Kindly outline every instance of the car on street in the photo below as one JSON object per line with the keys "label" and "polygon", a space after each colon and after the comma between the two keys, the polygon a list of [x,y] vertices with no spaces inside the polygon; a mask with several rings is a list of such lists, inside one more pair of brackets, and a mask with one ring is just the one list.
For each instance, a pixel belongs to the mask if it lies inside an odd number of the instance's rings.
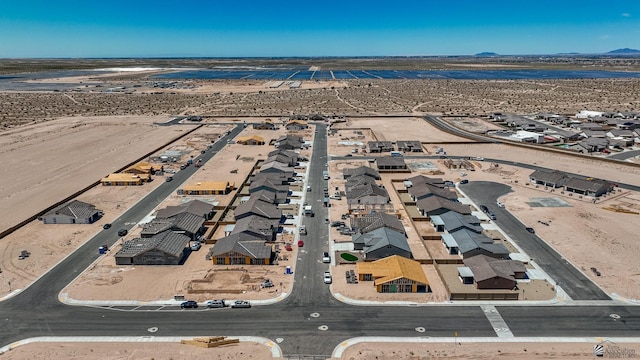
{"label": "car on street", "polygon": [[110,229],[112,225],[109,223],[107,223],[103,225],[103,229]]}
{"label": "car on street", "polygon": [[484,158],[482,157],[475,157],[474,160],[479,161],[484,161]]}
{"label": "car on street", "polygon": [[117,234],[119,235],[117,236],[126,236],[128,232],[126,229],[120,229]]}
{"label": "car on street", "polygon": [[331,258],[328,252],[324,252],[323,254],[322,261],[324,263],[331,263]]}
{"label": "car on street", "polygon": [[225,301],[224,299],[217,299],[215,300],[210,300],[206,302],[206,307],[209,308],[223,308],[226,306]]}
{"label": "car on street", "polygon": [[479,207],[481,211],[487,213],[488,211],[488,207],[485,205],[480,205]]}
{"label": "car on street", "polygon": [[173,180],[173,176],[169,176],[165,178],[166,182],[171,182]]}
{"label": "car on street", "polygon": [[526,227],[526,231],[532,234],[535,234],[535,230],[531,227]]}
{"label": "car on street", "polygon": [[468,179],[464,179],[460,181],[460,184],[468,184],[469,182],[469,180]]}
{"label": "car on street", "polygon": [[488,212],[487,214],[491,220],[496,220],[497,218],[495,214],[491,212]]}
{"label": "car on street", "polygon": [[325,271],[323,276],[323,280],[325,284],[331,284],[332,282],[332,277],[330,272],[326,271]]}
{"label": "car on street", "polygon": [[303,240],[298,240],[298,244],[297,242],[298,247],[303,247],[304,245],[304,244]]}
{"label": "car on street", "polygon": [[181,309],[190,308],[198,308],[198,303],[194,300],[188,300],[186,301],[181,303],[180,305]]}
{"label": "car on street", "polygon": [[505,207],[504,203],[498,201],[497,203],[496,203],[498,207],[504,208]]}
{"label": "car on street", "polygon": [[250,302],[248,301],[240,300],[236,300],[231,304],[231,308],[250,308],[251,306]]}

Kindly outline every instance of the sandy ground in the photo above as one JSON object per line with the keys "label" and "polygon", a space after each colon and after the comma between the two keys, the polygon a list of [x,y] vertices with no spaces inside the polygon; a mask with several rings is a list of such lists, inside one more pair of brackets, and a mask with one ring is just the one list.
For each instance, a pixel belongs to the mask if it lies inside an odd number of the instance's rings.
{"label": "sandy ground", "polygon": [[[385,360],[400,359],[417,360],[440,359],[515,359],[519,360],[548,359],[594,359],[593,348],[598,343],[595,339],[593,343],[548,343],[542,342],[520,343],[469,343],[465,342],[457,343],[389,343],[383,344],[377,343],[361,343],[347,348],[341,359],[346,360],[359,360],[372,359]],[[624,343],[616,345],[626,350],[633,351],[637,354],[640,350],[640,343]],[[612,349],[612,344],[605,343],[605,349]]]}
{"label": "sandy ground", "polygon": [[2,359],[13,360],[24,360],[31,359],[54,360],[62,359],[71,360],[148,360],[152,359],[157,360],[181,359],[204,360],[214,359],[219,360],[251,359],[256,360],[263,360],[274,359],[268,347],[261,344],[244,342],[209,349],[177,343],[151,343],[143,342],[121,343],[97,343],[36,343],[20,346],[2,355]]}
{"label": "sandy ground", "polygon": [[[522,360],[545,359],[594,359],[593,347],[600,342],[594,338],[594,342],[484,342],[480,343],[462,342],[397,343],[375,342],[367,342],[355,344],[346,348],[340,357],[331,359],[354,360],[368,360],[372,359],[385,360],[405,359],[410,360],[451,359],[511,359]],[[3,359],[16,360],[40,359],[103,360],[154,359],[158,360],[173,359],[244,359],[267,360],[273,358],[268,348],[260,344],[244,342],[217,348],[207,349],[175,343],[98,343],[37,343],[20,346],[2,355]],[[614,351],[622,351],[637,357],[640,350],[640,343],[618,343],[604,342],[605,358],[610,358]]]}
{"label": "sandy ground", "polygon": [[105,117],[101,118],[67,118],[38,125],[28,126],[0,133],[0,158],[6,170],[0,180],[0,200],[4,203],[0,212],[0,231],[7,229],[52,204],[72,194],[76,191],[94,182],[191,129],[191,126],[167,127],[153,125],[153,121],[166,121],[167,117]]}

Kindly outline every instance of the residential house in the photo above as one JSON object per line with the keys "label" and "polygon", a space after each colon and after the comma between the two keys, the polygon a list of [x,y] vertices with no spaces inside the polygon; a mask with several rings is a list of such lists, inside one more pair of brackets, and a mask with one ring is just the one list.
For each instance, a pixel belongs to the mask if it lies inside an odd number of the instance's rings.
{"label": "residential house", "polygon": [[346,194],[347,200],[347,204],[352,205],[382,205],[387,204],[390,200],[388,192],[383,188],[373,184],[367,184],[347,189]]}
{"label": "residential house", "polygon": [[282,210],[278,209],[276,205],[265,202],[260,200],[256,197],[251,197],[247,202],[239,204],[235,209],[234,214],[236,221],[245,217],[256,215],[268,219],[275,219],[279,221],[282,219]]}
{"label": "residential house", "polygon": [[198,200],[190,200],[190,201],[183,203],[179,205],[172,206],[168,206],[157,211],[156,218],[170,218],[178,215],[182,213],[189,213],[195,215],[201,216],[206,220],[210,220],[214,215],[214,208],[211,204]]}
{"label": "residential house", "polygon": [[102,186],[138,186],[142,185],[146,181],[150,181],[150,175],[142,175],[122,173],[114,173],[109,175],[106,177],[101,179]]}
{"label": "residential house", "polygon": [[377,186],[376,181],[374,178],[367,175],[361,175],[357,176],[353,176],[348,178],[345,183],[345,189],[348,193],[351,189],[363,186],[367,185]]}
{"label": "residential house", "polygon": [[231,235],[239,234],[241,240],[250,239],[261,239],[267,241],[275,241],[277,232],[279,232],[280,224],[279,220],[273,219],[267,219],[256,215],[244,217],[238,220],[230,234]]}
{"label": "residential house", "polygon": [[418,175],[407,179],[407,181],[410,183],[406,183],[407,187],[410,187],[416,184],[421,184],[419,183],[427,184],[432,185],[430,186],[441,188],[445,188],[445,181],[441,178],[433,178],[422,175]]}
{"label": "residential house", "polygon": [[94,205],[77,200],[73,200],[56,207],[43,215],[39,219],[43,221],[43,224],[91,224],[98,220],[102,215],[102,211],[96,209]]}
{"label": "residential house", "polygon": [[390,152],[394,150],[394,147],[392,142],[388,141],[369,141],[368,144],[369,152],[371,153],[375,153]]}
{"label": "residential house", "polygon": [[430,217],[434,215],[439,215],[443,214],[448,211],[454,211],[465,215],[471,214],[471,210],[469,205],[462,204],[458,202],[451,201],[438,196],[431,196],[417,201],[416,204],[418,210],[422,216],[426,217]]}
{"label": "residential house", "polygon": [[417,201],[431,196],[437,196],[449,200],[457,200],[458,197],[456,192],[445,188],[436,187],[427,183],[419,183],[413,184],[414,185],[407,189],[409,194],[413,201]]}
{"label": "residential house", "polygon": [[400,256],[394,255],[389,257],[371,262],[358,262],[356,265],[359,281],[373,281],[377,292],[382,293],[426,293],[431,292],[428,280],[419,262]]}
{"label": "residential house", "polygon": [[451,255],[459,255],[464,259],[478,255],[485,255],[495,258],[508,259],[510,252],[502,243],[496,243],[486,235],[477,233],[466,228],[462,228],[454,232],[441,234],[441,238],[444,246]]}
{"label": "residential house", "polygon": [[396,215],[389,214],[377,211],[368,214],[351,218],[351,228],[357,233],[363,234],[383,227],[389,228],[401,233],[405,234],[405,229],[402,223]]}
{"label": "residential house", "polygon": [[614,187],[612,183],[603,180],[595,179],[588,180],[584,179],[575,178],[571,178],[565,183],[564,187],[564,191],[581,195],[595,197],[599,197],[609,192],[613,191]]}
{"label": "residential house", "polygon": [[239,137],[236,139],[236,143],[244,145],[264,145],[265,143],[264,138],[260,136],[256,135],[251,135],[249,136],[243,136]]}
{"label": "residential house", "polygon": [[555,170],[551,171],[543,170],[537,170],[530,174],[529,177],[530,182],[536,185],[542,185],[548,187],[558,188],[563,186],[569,178],[567,174],[563,172]]}
{"label": "residential house", "polygon": [[189,245],[190,241],[189,237],[184,235],[169,231],[166,231],[149,238],[138,238],[127,241],[123,243],[121,249],[114,255],[115,259],[116,265],[179,265],[183,263],[190,251]]}
{"label": "residential house", "polygon": [[284,185],[267,177],[260,177],[251,182],[249,186],[249,193],[252,194],[259,191],[264,190],[272,192],[275,192],[287,194],[289,193],[289,185]]}
{"label": "residential house", "polygon": [[406,170],[407,166],[405,162],[403,157],[391,156],[380,157],[376,158],[376,163],[378,170]]}
{"label": "residential house", "polygon": [[291,120],[285,126],[288,131],[298,131],[303,130],[308,128],[308,122],[303,120]]}
{"label": "residential house", "polygon": [[205,230],[204,224],[206,219],[201,215],[199,215],[183,212],[167,218],[161,218],[157,217],[147,223],[142,225],[141,238],[147,238],[152,237],[169,230],[177,233],[184,234],[192,240],[197,240],[199,236],[203,234]]}
{"label": "residential house", "polygon": [[271,121],[267,119],[267,120],[264,121],[260,123],[254,123],[253,126],[254,129],[263,130],[277,130],[277,126]]}
{"label": "residential house", "polygon": [[235,189],[235,183],[231,183],[227,181],[215,181],[213,182],[200,182],[194,183],[184,187],[183,189],[178,190],[178,194],[191,195],[226,195]]}
{"label": "residential house", "polygon": [[154,175],[156,170],[150,163],[144,162],[139,162],[122,171],[122,173],[132,174],[143,175]]}
{"label": "residential house", "polygon": [[610,140],[606,138],[591,137],[578,142],[578,144],[583,150],[589,153],[594,152],[600,152],[608,148],[610,144]]}
{"label": "residential house", "polygon": [[405,234],[386,227],[382,227],[363,234],[356,234],[352,236],[352,240],[355,250],[363,250],[364,255],[367,260],[375,260],[394,255],[398,255],[407,258],[412,258],[412,254],[406,238]]}
{"label": "residential house", "polygon": [[381,180],[380,173],[376,170],[370,167],[366,166],[360,166],[356,168],[347,168],[343,170],[343,178],[348,179],[354,177],[365,175],[370,177],[376,180]]}
{"label": "residential house", "polygon": [[459,273],[466,274],[470,273],[472,278],[460,276],[464,283],[475,283],[477,289],[498,289],[511,290],[517,288],[517,279],[526,279],[526,268],[523,262],[515,260],[497,259],[483,255],[478,255],[462,260],[465,266],[459,269]]}
{"label": "residential house", "polygon": [[275,258],[272,245],[265,242],[264,240],[257,238],[253,240],[242,240],[241,234],[234,234],[222,238],[216,241],[215,245],[211,249],[206,257],[211,259],[214,265],[268,265],[272,264]]}
{"label": "residential house", "polygon": [[403,140],[399,140],[398,139],[397,144],[398,151],[407,152],[423,152],[422,143],[419,141]]}
{"label": "residential house", "polygon": [[470,215],[464,215],[451,210],[440,215],[433,215],[430,219],[437,232],[441,232],[452,233],[464,229],[480,234],[484,231],[480,224],[481,222],[476,216]]}
{"label": "residential house", "polygon": [[[289,173],[293,171],[293,168],[288,165],[287,163],[283,163],[278,161],[272,161],[267,163],[263,163],[260,167],[260,173]],[[295,177],[295,172],[294,175]]]}

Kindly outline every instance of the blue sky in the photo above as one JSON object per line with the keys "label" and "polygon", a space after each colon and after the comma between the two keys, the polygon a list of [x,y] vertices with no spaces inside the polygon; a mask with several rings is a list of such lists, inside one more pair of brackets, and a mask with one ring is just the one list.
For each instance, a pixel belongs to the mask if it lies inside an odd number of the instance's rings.
{"label": "blue sky", "polygon": [[0,0],[0,57],[158,57],[191,56],[232,57],[256,56],[368,56],[455,55],[464,55],[487,51],[503,54],[549,54],[565,52],[598,53],[625,47],[640,49],[640,1],[636,0],[570,0],[496,1],[490,2],[459,0],[455,1],[410,0],[406,1],[294,1],[264,0],[260,1],[132,0],[82,0]]}

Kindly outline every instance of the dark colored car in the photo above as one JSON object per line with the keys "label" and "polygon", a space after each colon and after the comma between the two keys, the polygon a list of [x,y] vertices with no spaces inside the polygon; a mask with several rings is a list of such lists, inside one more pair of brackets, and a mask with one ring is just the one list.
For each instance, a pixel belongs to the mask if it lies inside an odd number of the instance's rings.
{"label": "dark colored car", "polygon": [[483,205],[480,205],[480,210],[483,212],[487,213],[488,211],[488,210],[487,206]]}
{"label": "dark colored car", "polygon": [[464,179],[460,181],[460,184],[468,184],[469,182],[469,180],[468,179]]}
{"label": "dark colored car", "polygon": [[125,229],[120,229],[118,232],[118,236],[123,236],[127,235],[128,231]]}
{"label": "dark colored car", "polygon": [[188,300],[180,304],[180,306],[182,309],[187,308],[198,308],[198,304],[196,301],[192,300]]}
{"label": "dark colored car", "polygon": [[103,229],[106,229],[104,230],[111,228],[111,224],[109,223],[107,223],[103,225]]}
{"label": "dark colored car", "polygon": [[535,230],[531,227],[527,227],[526,230],[527,231],[532,234],[535,234]]}

